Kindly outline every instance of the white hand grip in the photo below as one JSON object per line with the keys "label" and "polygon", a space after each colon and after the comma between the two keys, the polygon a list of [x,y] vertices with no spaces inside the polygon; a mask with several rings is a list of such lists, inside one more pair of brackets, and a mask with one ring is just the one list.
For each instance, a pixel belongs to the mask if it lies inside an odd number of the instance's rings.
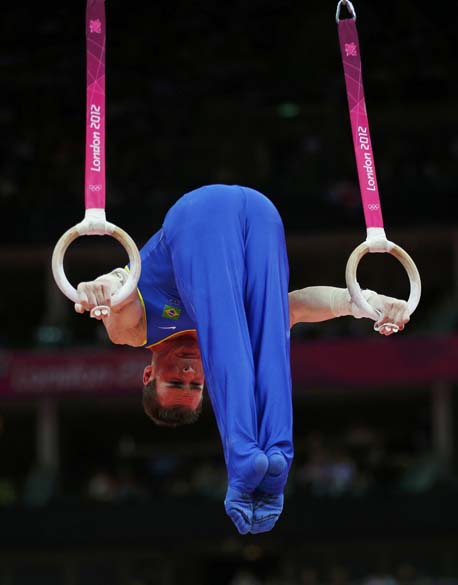
{"label": "white hand grip", "polygon": [[[94,307],[90,311],[90,317],[98,320],[103,319],[107,317],[111,314],[111,308],[106,305],[99,305]],[[85,309],[83,307],[80,303],[75,303],[75,311],[81,314],[85,313]]]}
{"label": "white hand grip", "polygon": [[[371,251],[369,241],[365,241],[354,249],[347,262],[345,274],[346,283],[352,300],[360,310],[364,312],[366,316],[376,321],[380,319],[380,314],[369,304],[363,296],[359,285],[357,281],[357,271],[358,265],[363,256]],[[400,247],[390,241],[386,251],[400,261],[408,275],[410,283],[410,294],[407,303],[409,314],[413,313],[418,305],[421,295],[421,279],[417,268],[411,257]]]}
{"label": "white hand grip", "polygon": [[119,241],[126,251],[129,257],[130,264],[130,268],[126,282],[113,296],[111,300],[111,305],[115,306],[120,304],[136,290],[141,271],[141,260],[139,252],[135,243],[129,235],[123,230],[117,226],[109,222],[105,222],[104,234],[101,232],[100,227],[95,230],[93,226],[87,224],[83,221],[66,231],[58,241],[54,248],[52,259],[52,272],[57,285],[64,295],[75,303],[79,302],[78,292],[70,283],[67,278],[64,269],[64,257],[67,250],[71,243],[79,237],[86,235],[109,235]]}
{"label": "white hand grip", "polygon": [[110,312],[110,307],[109,307],[105,305],[99,305],[90,310],[90,317],[93,318],[98,319],[102,319],[109,316],[111,311]]}
{"label": "white hand grip", "polygon": [[396,324],[392,323],[385,323],[381,325],[374,325],[374,329],[375,331],[383,333],[383,334],[388,333],[388,334],[395,333],[399,332],[399,328]]}

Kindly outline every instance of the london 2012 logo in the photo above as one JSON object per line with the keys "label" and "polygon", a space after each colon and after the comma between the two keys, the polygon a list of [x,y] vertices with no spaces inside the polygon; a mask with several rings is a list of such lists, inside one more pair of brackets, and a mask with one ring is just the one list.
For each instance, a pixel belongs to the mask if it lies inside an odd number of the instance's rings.
{"label": "london 2012 logo", "polygon": [[344,47],[346,56],[357,57],[357,47],[355,43],[353,42],[349,43],[345,43]]}
{"label": "london 2012 logo", "polygon": [[101,34],[102,32],[102,24],[100,20],[98,19],[94,19],[96,20],[90,20],[89,23],[89,29],[90,33]]}

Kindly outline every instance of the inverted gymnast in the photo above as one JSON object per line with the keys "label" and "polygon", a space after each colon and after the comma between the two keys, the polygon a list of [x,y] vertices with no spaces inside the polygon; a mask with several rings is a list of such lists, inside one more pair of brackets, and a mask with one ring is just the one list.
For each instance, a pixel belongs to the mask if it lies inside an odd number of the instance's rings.
{"label": "inverted gymnast", "polygon": [[[318,322],[346,315],[375,318],[378,331],[386,336],[403,329],[418,302],[420,289],[418,273],[403,251],[385,238],[377,192],[370,188],[370,200],[364,193],[365,211],[370,210],[367,244],[358,247],[347,262],[346,279],[352,295],[345,289],[317,285],[288,293],[289,270],[282,221],[274,205],[261,193],[242,186],[210,185],[185,194],[168,212],[161,228],[138,253],[135,244],[123,230],[105,220],[105,23],[104,0],[88,0],[86,13],[87,69],[85,219],[63,234],[54,250],[52,264],[57,285],[75,304],[76,311],[102,319],[112,343],[151,349],[151,361],[143,371],[143,404],[146,413],[159,425],[175,426],[196,421],[201,409],[205,379],[221,438],[229,478],[224,507],[241,534],[270,531],[282,512],[284,491],[293,456],[290,356],[290,327],[299,322]],[[91,282],[81,282],[75,291],[63,271],[63,257],[70,243],[81,235],[112,235],[124,245],[130,258],[129,271],[119,267]],[[366,251],[391,253],[404,263],[412,285],[408,303],[369,291],[361,291],[356,281],[356,266]],[[356,49],[356,40],[343,40],[353,59]]]}
{"label": "inverted gymnast", "polygon": [[[241,534],[270,531],[283,509],[283,494],[293,456],[290,350],[290,327],[300,322],[317,322],[348,315],[358,318],[364,317],[351,300],[347,289],[324,286],[309,287],[288,293],[289,270],[283,225],[279,213],[269,199],[255,190],[242,186],[209,185],[185,194],[169,210],[160,229],[140,251],[142,268],[137,290],[105,316],[99,311],[91,314],[102,321],[112,342],[151,350],[151,361],[143,371],[143,405],[148,416],[158,425],[173,426],[194,422],[200,413],[205,380],[221,438],[228,475],[225,509]],[[75,311],[82,313],[101,306],[110,307],[112,297],[128,279],[128,270],[117,268],[93,281],[79,283]],[[403,330],[409,319],[408,303],[367,290],[362,295],[380,316],[376,324],[381,334],[388,335]]]}

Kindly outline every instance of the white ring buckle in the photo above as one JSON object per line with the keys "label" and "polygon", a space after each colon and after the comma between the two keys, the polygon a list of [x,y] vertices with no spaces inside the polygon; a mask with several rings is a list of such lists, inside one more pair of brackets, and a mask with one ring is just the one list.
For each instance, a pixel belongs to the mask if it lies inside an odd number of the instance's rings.
{"label": "white ring buckle", "polygon": [[350,13],[354,21],[355,19],[356,21],[356,13],[352,3],[348,0],[339,0],[336,11],[336,22],[338,23],[340,20],[340,13],[341,7],[342,5],[346,6]]}

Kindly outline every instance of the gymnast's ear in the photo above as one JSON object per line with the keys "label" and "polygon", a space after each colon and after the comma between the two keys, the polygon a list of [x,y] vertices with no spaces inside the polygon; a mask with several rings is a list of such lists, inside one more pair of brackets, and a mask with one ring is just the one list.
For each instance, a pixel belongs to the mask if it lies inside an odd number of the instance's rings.
{"label": "gymnast's ear", "polygon": [[146,385],[148,384],[154,379],[155,375],[155,370],[154,366],[150,364],[150,365],[146,366],[143,373],[143,384]]}

